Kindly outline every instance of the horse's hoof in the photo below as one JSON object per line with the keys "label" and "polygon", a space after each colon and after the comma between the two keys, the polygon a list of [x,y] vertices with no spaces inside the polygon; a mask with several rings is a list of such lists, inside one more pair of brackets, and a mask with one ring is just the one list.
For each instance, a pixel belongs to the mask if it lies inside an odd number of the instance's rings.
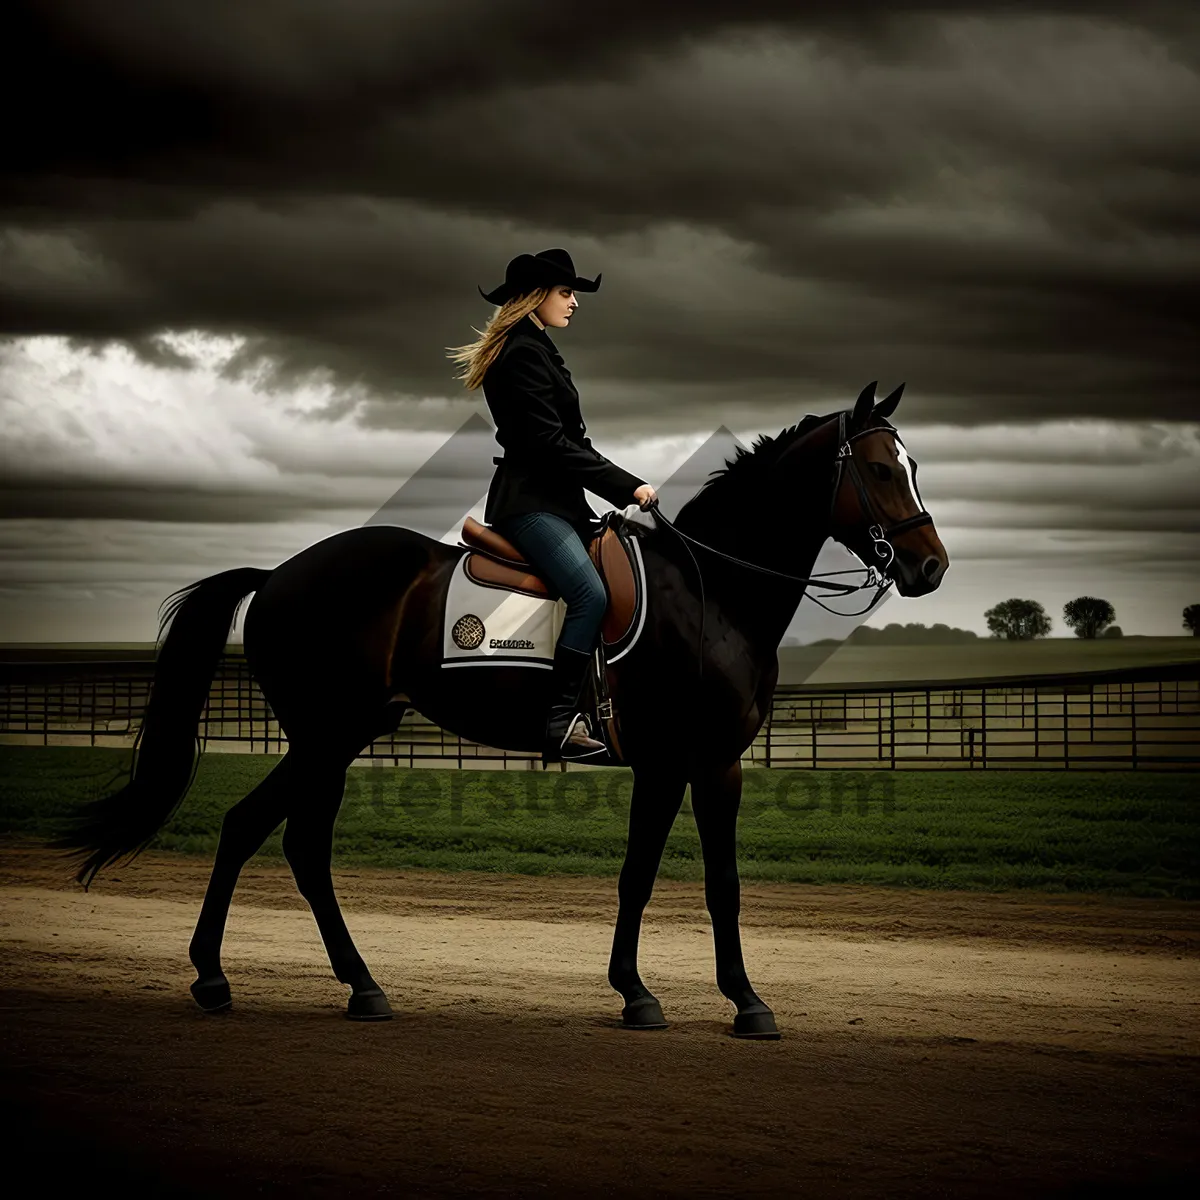
{"label": "horse's hoof", "polygon": [[779,1040],[781,1035],[776,1025],[773,1013],[768,1007],[764,1006],[738,1013],[734,1018],[733,1037],[761,1040]]}
{"label": "horse's hoof", "polygon": [[353,993],[349,999],[346,1017],[351,1020],[360,1021],[380,1021],[392,1019],[393,1011],[383,991],[379,987]]}
{"label": "horse's hoof", "polygon": [[207,1015],[228,1011],[233,1006],[229,981],[223,976],[207,980],[197,980],[190,985],[191,994],[198,1005]]}
{"label": "horse's hoof", "polygon": [[622,1027],[628,1029],[643,1030],[662,1029],[668,1027],[658,1000],[652,996],[645,996],[626,1005],[622,1012]]}

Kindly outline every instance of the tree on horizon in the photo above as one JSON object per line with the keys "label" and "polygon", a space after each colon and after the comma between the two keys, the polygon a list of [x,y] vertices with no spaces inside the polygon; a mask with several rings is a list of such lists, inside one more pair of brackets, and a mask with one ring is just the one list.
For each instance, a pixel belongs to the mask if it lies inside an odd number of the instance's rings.
{"label": "tree on horizon", "polygon": [[984,618],[993,636],[1010,640],[1029,640],[1047,635],[1051,628],[1051,620],[1040,603],[1033,600],[1014,598],[1002,602],[986,612]]}
{"label": "tree on horizon", "polygon": [[1088,596],[1080,596],[1066,603],[1063,610],[1065,623],[1075,632],[1076,636],[1087,639],[1094,639],[1115,621],[1115,610],[1112,604],[1104,599]]}
{"label": "tree on horizon", "polygon": [[1192,636],[1200,636],[1200,604],[1192,604],[1184,608],[1182,616],[1183,618],[1183,627],[1191,632]]}

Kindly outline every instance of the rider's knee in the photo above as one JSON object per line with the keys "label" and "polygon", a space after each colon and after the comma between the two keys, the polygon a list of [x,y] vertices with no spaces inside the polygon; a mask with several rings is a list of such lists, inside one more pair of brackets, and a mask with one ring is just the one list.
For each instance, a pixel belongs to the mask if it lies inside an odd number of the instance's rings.
{"label": "rider's knee", "polygon": [[573,590],[568,602],[570,608],[576,609],[597,620],[603,617],[607,604],[607,598],[603,583],[596,576],[582,581]]}

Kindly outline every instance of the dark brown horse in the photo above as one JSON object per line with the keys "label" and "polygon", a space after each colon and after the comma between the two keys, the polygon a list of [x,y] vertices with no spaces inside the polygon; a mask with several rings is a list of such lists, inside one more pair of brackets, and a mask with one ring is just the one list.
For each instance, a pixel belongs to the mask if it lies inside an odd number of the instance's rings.
{"label": "dark brown horse", "polygon": [[[548,673],[494,665],[487,671],[443,671],[439,623],[449,579],[464,550],[405,528],[370,525],[336,534],[304,550],[272,571],[240,567],[208,578],[175,593],[164,615],[153,684],[126,787],[88,806],[73,833],[58,844],[86,855],[77,878],[88,884],[99,869],[142,848],[173,814],[195,775],[198,721],[237,608],[253,592],[243,631],[246,661],[287,737],[288,751],[267,777],[225,815],[213,870],[189,953],[199,975],[191,991],[204,1010],[219,1011],[232,1003],[220,947],[239,871],[272,831],[286,820],[283,848],[299,889],[311,906],[337,978],[350,987],[349,1017],[384,1020],[392,1010],[351,940],[335,895],[330,872],[333,832],[349,766],[370,742],[395,730],[409,705],[449,731],[490,746],[533,751],[540,747]],[[772,1012],[752,988],[742,959],[735,838],[741,791],[741,759],[768,714],[778,674],[777,649],[805,591],[815,558],[829,535],[885,572],[905,596],[925,594],[939,586],[948,558],[916,491],[915,470],[890,422],[901,388],[876,406],[872,383],[850,411],[806,420],[741,452],[669,521],[638,532],[648,585],[646,622],[635,647],[616,664],[624,753],[634,779],[609,980],[624,999],[623,1023],[630,1028],[661,1028],[664,1014],[638,972],[638,935],[667,837],[689,784],[704,858],[706,902],[714,930],[717,987],[737,1008],[733,1031],[741,1037],[778,1037]]]}

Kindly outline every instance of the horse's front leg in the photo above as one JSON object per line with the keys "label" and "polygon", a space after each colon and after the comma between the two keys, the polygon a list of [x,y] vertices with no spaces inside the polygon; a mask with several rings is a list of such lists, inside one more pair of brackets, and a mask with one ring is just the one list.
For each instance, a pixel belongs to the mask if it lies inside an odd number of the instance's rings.
{"label": "horse's front leg", "polygon": [[736,827],[742,787],[741,763],[738,759],[728,766],[696,771],[691,778],[693,811],[701,841],[705,872],[705,897],[713,928],[717,983],[720,990],[737,1007],[733,1031],[739,1038],[777,1039],[780,1035],[771,1009],[758,997],[749,981],[743,961],[739,926],[740,886],[736,858]]}
{"label": "horse's front leg", "polygon": [[659,1002],[642,982],[637,965],[640,930],[643,914],[650,899],[667,837],[681,805],[687,782],[685,772],[677,766],[666,764],[634,766],[626,857],[618,880],[619,909],[608,973],[610,985],[621,994],[625,1002],[622,1017],[623,1026],[633,1029],[658,1029],[667,1026]]}

